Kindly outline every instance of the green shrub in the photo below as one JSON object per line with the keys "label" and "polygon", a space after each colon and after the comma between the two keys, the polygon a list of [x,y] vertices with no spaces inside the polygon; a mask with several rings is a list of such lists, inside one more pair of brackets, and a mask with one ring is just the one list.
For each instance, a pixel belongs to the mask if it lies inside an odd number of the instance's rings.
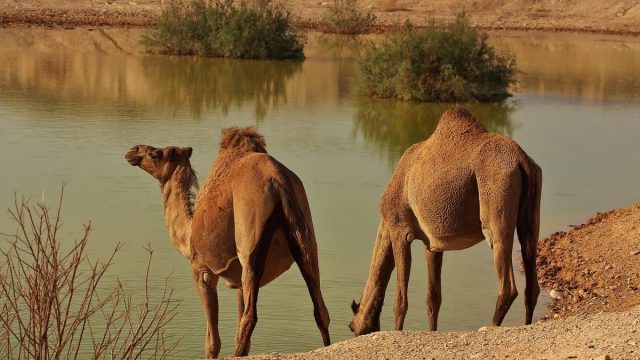
{"label": "green shrub", "polygon": [[272,4],[271,0],[242,0],[235,6],[232,0],[170,0],[158,18],[158,28],[149,35],[144,37],[142,41],[149,51],[166,54],[258,59],[299,59],[304,57],[303,48],[305,37],[301,30],[292,26],[290,13],[281,3]]}
{"label": "green shrub", "polygon": [[396,34],[381,42],[371,42],[363,48],[359,62],[361,72],[359,88],[362,93],[369,96],[383,98],[394,98],[417,101],[490,101],[503,100],[509,96],[508,87],[515,82],[515,61],[511,55],[499,55],[488,43],[486,34],[478,32],[472,28],[464,14],[460,14],[453,23],[439,24],[433,21],[424,30],[416,30],[409,23],[403,32]]}
{"label": "green shrub", "polygon": [[375,15],[368,11],[363,11],[358,8],[357,4],[357,0],[334,0],[333,5],[329,6],[325,15],[321,21],[320,28],[323,32],[343,34],[360,34],[369,31],[374,24],[376,19]]}

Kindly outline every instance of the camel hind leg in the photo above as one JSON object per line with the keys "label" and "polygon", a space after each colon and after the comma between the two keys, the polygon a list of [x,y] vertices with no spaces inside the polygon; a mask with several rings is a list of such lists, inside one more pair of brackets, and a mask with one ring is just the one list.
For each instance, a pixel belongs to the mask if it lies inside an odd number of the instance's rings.
{"label": "camel hind leg", "polygon": [[256,197],[256,194],[247,194],[248,198],[242,199],[238,194],[238,200],[234,204],[235,238],[238,255],[242,268],[242,301],[238,306],[243,305],[236,335],[236,351],[235,356],[246,356],[250,349],[250,339],[258,320],[257,311],[257,302],[260,284],[265,268],[267,255],[271,240],[280,223],[279,214],[275,209],[274,202],[270,200],[269,194],[265,192]]}
{"label": "camel hind leg", "polygon": [[525,324],[531,324],[535,307],[540,290],[537,278],[536,264],[537,244],[539,235],[540,219],[540,204],[542,180],[542,173],[540,168],[530,158],[526,157],[520,166],[522,173],[523,183],[521,199],[519,210],[517,229],[518,238],[520,242],[526,282],[525,289],[525,305],[526,309]]}
{"label": "camel hind leg", "polygon": [[[314,317],[323,339],[323,343],[326,347],[331,344],[328,327],[330,321],[328,311],[324,302],[320,287],[320,278],[318,262],[317,243],[313,240],[304,245],[289,236],[287,236],[291,253],[303,276],[313,303],[314,311]],[[314,240],[314,235],[309,236]]]}
{"label": "camel hind leg", "polygon": [[512,254],[514,235],[516,227],[522,180],[517,166],[510,167],[506,164],[498,162],[493,164],[485,164],[483,173],[477,174],[480,199],[480,216],[483,232],[487,241],[493,250],[494,264],[498,278],[498,295],[492,325],[500,326],[506,314],[518,294],[513,273]]}
{"label": "camel hind leg", "polygon": [[296,176],[286,180],[271,179],[269,183],[272,190],[280,200],[280,208],[283,219],[283,225],[286,230],[286,236],[290,251],[303,276],[313,303],[315,321],[321,333],[325,347],[330,345],[329,324],[330,320],[328,311],[324,302],[320,287],[320,279],[318,253],[311,215],[306,195],[302,183]]}

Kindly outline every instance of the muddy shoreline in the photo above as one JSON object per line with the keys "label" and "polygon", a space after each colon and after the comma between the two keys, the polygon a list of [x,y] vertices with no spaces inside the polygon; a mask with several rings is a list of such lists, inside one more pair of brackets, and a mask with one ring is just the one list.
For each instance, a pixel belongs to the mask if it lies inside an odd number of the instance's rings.
{"label": "muddy shoreline", "polygon": [[[361,5],[374,13],[377,18],[377,23],[369,32],[374,33],[382,33],[391,31],[407,19],[412,21],[418,27],[426,25],[432,19],[452,20],[459,9],[465,9],[472,24],[482,30],[562,32],[574,32],[640,36],[640,5],[634,5],[630,8],[622,1],[614,1],[609,4],[594,5],[595,11],[589,11],[588,3],[599,4],[593,0],[582,0],[584,4],[570,13],[552,1],[542,1],[536,6],[524,4],[516,5],[506,1],[498,1],[491,7],[479,5],[474,1],[462,0],[436,0],[423,4],[419,2],[397,1],[397,7],[387,10],[380,7],[381,0],[360,0]],[[82,0],[74,1],[34,0],[0,0],[0,27],[52,27],[63,28],[86,27],[153,27],[156,23],[155,19],[162,9],[162,1],[142,0],[136,1],[111,0],[103,1]],[[300,0],[288,3],[296,23],[301,26],[310,30],[320,30],[319,22],[326,11],[328,2]]]}

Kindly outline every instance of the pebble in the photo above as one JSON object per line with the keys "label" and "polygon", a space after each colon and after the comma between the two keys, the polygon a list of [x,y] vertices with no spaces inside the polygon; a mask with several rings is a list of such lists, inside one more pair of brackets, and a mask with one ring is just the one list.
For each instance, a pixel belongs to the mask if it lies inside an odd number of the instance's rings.
{"label": "pebble", "polygon": [[488,326],[484,326],[478,329],[479,332],[483,332],[488,331],[489,327],[488,329]]}
{"label": "pebble", "polygon": [[635,250],[637,251],[631,251],[629,254],[633,256],[638,255],[640,255],[640,250]]}
{"label": "pebble", "polygon": [[554,289],[550,291],[549,296],[553,299],[560,299],[562,298],[561,293]]}
{"label": "pebble", "polygon": [[596,360],[611,360],[611,357],[608,355],[604,355],[597,357]]}

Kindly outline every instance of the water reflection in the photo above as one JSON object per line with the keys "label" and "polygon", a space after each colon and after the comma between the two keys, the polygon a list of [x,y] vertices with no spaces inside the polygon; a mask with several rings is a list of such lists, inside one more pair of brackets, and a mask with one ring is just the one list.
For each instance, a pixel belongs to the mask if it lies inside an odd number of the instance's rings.
{"label": "water reflection", "polygon": [[[357,109],[354,115],[354,136],[361,135],[368,142],[373,145],[380,154],[387,157],[393,167],[406,148],[429,137],[434,130],[440,115],[454,104],[401,102],[386,100],[374,100],[360,99],[357,104]],[[464,104],[490,132],[496,132],[511,136],[513,131],[511,115],[516,109],[516,104],[509,102],[490,104]]]}
{"label": "water reflection", "polygon": [[165,112],[188,111],[198,119],[206,112],[219,110],[226,114],[232,106],[239,108],[246,104],[252,106],[255,118],[259,120],[264,119],[269,108],[274,108],[287,102],[287,84],[302,68],[302,62],[245,61],[214,59],[178,58],[151,56],[138,57],[104,54],[100,52],[76,53],[64,52],[19,52],[0,57],[0,87],[3,93],[3,100],[11,100],[18,107],[34,110],[43,109],[29,107],[24,104],[35,100],[58,104],[72,103],[75,107],[71,111],[84,113],[145,112],[158,111]]}
{"label": "water reflection", "polygon": [[268,107],[274,107],[287,102],[286,84],[302,67],[302,61],[268,61],[189,58],[145,57],[140,61],[150,88],[155,89],[153,103],[175,110],[186,108],[198,119],[203,113],[219,108],[226,115],[232,106],[239,108],[245,104],[252,103],[255,118],[261,120],[265,118]]}
{"label": "water reflection", "polygon": [[578,34],[520,33],[502,34],[490,37],[491,43],[501,50],[515,54],[519,73],[518,78],[519,92],[541,95],[559,95],[569,97],[579,97],[591,100],[640,100],[640,42],[637,38]]}

